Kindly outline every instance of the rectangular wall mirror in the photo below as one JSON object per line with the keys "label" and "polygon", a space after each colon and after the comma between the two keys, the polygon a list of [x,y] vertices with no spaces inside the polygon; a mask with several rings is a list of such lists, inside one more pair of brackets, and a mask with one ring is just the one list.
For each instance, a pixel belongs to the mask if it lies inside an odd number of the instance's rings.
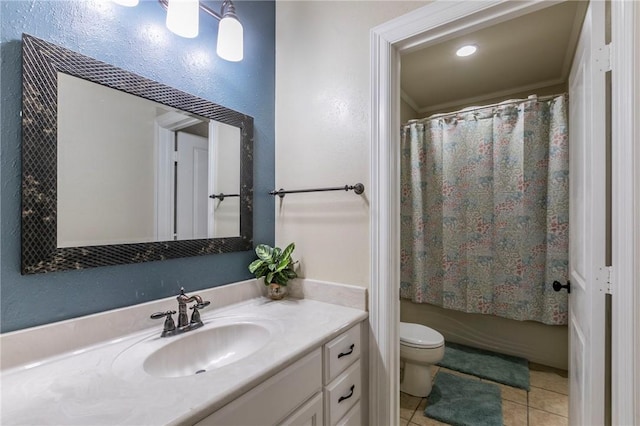
{"label": "rectangular wall mirror", "polygon": [[23,40],[23,130],[22,273],[27,274],[248,250],[252,249],[252,179],[253,121],[251,117],[25,34]]}

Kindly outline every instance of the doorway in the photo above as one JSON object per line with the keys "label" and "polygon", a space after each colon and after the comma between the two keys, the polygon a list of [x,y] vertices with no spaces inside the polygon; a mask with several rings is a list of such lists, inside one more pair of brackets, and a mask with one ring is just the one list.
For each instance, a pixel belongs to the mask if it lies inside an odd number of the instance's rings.
{"label": "doorway", "polygon": [[[397,373],[399,366],[397,324],[399,320],[398,286],[399,276],[398,236],[399,232],[399,195],[391,188],[396,188],[399,175],[397,145],[399,124],[399,64],[401,52],[408,52],[420,46],[448,39],[453,35],[466,33],[517,17],[547,7],[541,2],[512,2],[470,3],[435,2],[423,8],[375,28],[371,33],[372,51],[371,59],[372,81],[372,146],[371,185],[372,189],[371,206],[372,210],[371,231],[371,283],[370,306],[372,341],[371,373],[370,378],[372,401],[376,401],[377,405],[372,404],[371,419],[381,424],[397,421],[398,392]],[[633,42],[629,42],[630,50],[637,49]],[[388,400],[390,405],[379,403]],[[614,6],[614,16],[619,12]],[[635,365],[627,358],[627,364]]]}
{"label": "doorway", "polygon": [[[568,141],[544,152],[549,157],[531,169],[537,150],[553,146],[542,134],[541,123],[560,119],[563,135],[568,128],[559,109],[553,114],[546,107],[559,101],[568,90],[569,74],[587,7],[586,2],[563,2],[534,12],[414,50],[401,56],[401,121],[403,129],[401,166],[403,203],[403,222],[401,246],[403,257],[400,318],[402,322],[420,324],[438,331],[447,342],[523,358],[530,362],[531,389],[503,388],[502,408],[506,419],[513,423],[566,423],[568,415],[568,362],[567,292],[552,292],[552,280],[568,281],[567,250],[558,258],[536,261],[529,251],[516,249],[521,244],[532,244],[536,230],[543,232],[544,227],[518,208],[497,215],[487,226],[500,234],[500,220],[528,220],[527,239],[522,239],[512,234],[480,238],[469,214],[485,216],[495,207],[504,212],[506,206],[499,196],[501,160],[516,162],[509,179],[515,179],[521,166],[527,191],[513,195],[516,204],[536,193],[541,180],[533,176],[534,171],[544,176],[546,164],[557,164],[563,158],[562,173],[568,173]],[[438,196],[448,200],[446,214],[448,226],[424,236],[438,247],[453,238],[461,238],[475,248],[459,242],[456,250],[429,248],[431,269],[422,263],[421,235],[422,223],[414,214],[433,226],[441,220],[441,215],[432,216],[431,210],[442,211]],[[569,180],[554,180],[540,193],[564,194],[559,198],[548,199],[548,211],[542,206],[535,214],[561,217],[565,227],[568,216]],[[496,139],[481,151],[478,144],[486,136],[502,139],[500,123],[520,111],[519,116],[528,137],[516,130],[509,138],[512,148],[506,158]],[[436,274],[432,262],[445,252],[452,265],[468,270],[463,276],[447,275],[446,284],[436,279],[437,283],[422,279],[424,271]],[[427,172],[409,173],[409,150],[417,157],[425,145],[435,144],[436,158],[426,158],[427,169],[443,167],[450,172],[438,171],[436,177]],[[401,393],[400,422],[423,416],[420,410],[413,412],[414,407],[427,401]],[[502,207],[478,202],[474,194],[481,189],[472,185],[478,172],[493,179],[484,178],[485,186]],[[455,180],[468,189],[449,195],[419,189],[437,184],[441,178],[448,188]],[[523,266],[521,283],[515,286],[504,281],[517,279],[518,272],[507,273],[509,267],[494,269],[508,257]],[[473,260],[492,256],[492,279],[479,279],[487,271]],[[524,311],[540,305],[554,316],[545,318],[530,311],[525,321]],[[564,270],[555,269],[545,276],[537,275],[544,265],[558,264],[562,259]],[[568,244],[568,231],[556,234],[554,246]],[[475,47],[475,54],[459,56],[456,51],[464,46]],[[488,241],[500,242],[512,248],[502,253]],[[450,370],[436,368],[432,369],[434,380]],[[423,210],[418,206],[421,200],[430,200],[430,207]],[[462,199],[476,207],[464,208]],[[536,275],[535,281],[548,285],[530,286]],[[413,279],[407,278],[417,270],[421,272]],[[406,182],[412,182],[413,191],[409,191]],[[501,283],[494,293],[492,283]]]}

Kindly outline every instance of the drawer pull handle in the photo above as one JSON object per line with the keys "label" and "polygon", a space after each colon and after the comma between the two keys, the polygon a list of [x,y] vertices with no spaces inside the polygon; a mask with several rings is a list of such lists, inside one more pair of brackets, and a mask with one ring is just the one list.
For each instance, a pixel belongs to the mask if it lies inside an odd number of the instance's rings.
{"label": "drawer pull handle", "polygon": [[352,385],[350,389],[350,393],[346,396],[342,396],[338,399],[338,403],[342,403],[341,402],[350,398],[353,396],[355,385]]}
{"label": "drawer pull handle", "polygon": [[349,351],[338,354],[337,358],[339,359],[340,358],[344,356],[346,356],[352,354],[354,350],[355,344],[351,344]]}

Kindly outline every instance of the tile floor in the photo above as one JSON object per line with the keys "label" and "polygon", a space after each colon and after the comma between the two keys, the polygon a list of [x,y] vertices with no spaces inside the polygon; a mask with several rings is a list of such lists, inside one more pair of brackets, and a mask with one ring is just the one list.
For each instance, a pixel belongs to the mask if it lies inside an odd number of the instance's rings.
{"label": "tile floor", "polygon": [[[568,380],[566,371],[556,369],[536,364],[530,363],[530,391],[499,384],[502,394],[503,421],[505,426],[568,426]],[[427,399],[415,397],[401,392],[400,397],[400,417],[399,426],[429,426],[444,425],[446,424],[424,416]],[[489,381],[440,367],[432,366],[434,379],[439,370],[476,380]]]}

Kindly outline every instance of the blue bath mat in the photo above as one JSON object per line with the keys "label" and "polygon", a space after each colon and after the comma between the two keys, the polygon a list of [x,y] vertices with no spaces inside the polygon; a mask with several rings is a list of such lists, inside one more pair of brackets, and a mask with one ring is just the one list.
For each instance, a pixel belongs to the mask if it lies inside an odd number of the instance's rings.
{"label": "blue bath mat", "polygon": [[445,354],[442,360],[437,364],[443,367],[514,387],[523,389],[530,390],[528,361],[522,358],[474,348],[449,342],[445,342]]}
{"label": "blue bath mat", "polygon": [[465,378],[442,372],[438,372],[435,377],[433,388],[427,399],[427,406],[424,413],[428,417],[456,426],[502,426],[503,424],[500,387],[493,384]]}

